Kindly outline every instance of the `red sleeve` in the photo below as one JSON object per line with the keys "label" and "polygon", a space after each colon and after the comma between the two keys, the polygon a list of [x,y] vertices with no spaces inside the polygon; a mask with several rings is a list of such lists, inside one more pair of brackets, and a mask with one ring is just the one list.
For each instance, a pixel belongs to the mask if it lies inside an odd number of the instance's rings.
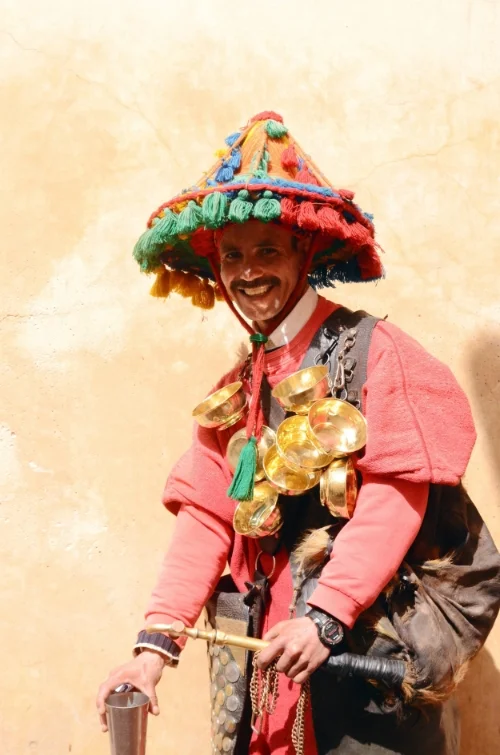
{"label": "red sleeve", "polygon": [[221,449],[220,440],[217,435],[217,431],[207,429],[195,424],[193,431],[193,441],[191,447],[179,460],[173,468],[168,478],[163,496],[163,503],[171,513],[178,514],[182,504],[193,504],[199,508],[213,512],[225,522],[231,525],[234,511],[234,502],[226,496],[226,492],[231,482],[231,474]]}
{"label": "red sleeve", "polygon": [[[207,600],[213,592],[217,582],[225,568],[234,533],[231,527],[215,514],[192,505],[182,504],[178,514],[172,540],[163,562],[157,583],[149,603],[145,616],[147,625],[155,623],[169,623],[178,619],[188,626],[194,626]],[[178,644],[182,646],[184,642],[179,639]]]}
{"label": "red sleeve", "polygon": [[363,410],[367,420],[368,438],[364,454],[356,465],[363,474],[385,475],[417,482],[431,482],[452,485],[457,485],[465,471],[476,437],[471,411],[466,397],[448,367],[425,351],[416,341],[393,325],[385,322],[379,322],[373,332],[368,361],[368,377],[363,390]]}
{"label": "red sleeve", "polygon": [[330,560],[323,570],[316,589],[308,602],[334,616],[349,628],[353,626],[359,614],[370,606],[395,574],[419,531],[426,509],[429,485],[425,483],[415,483],[372,476],[367,476],[364,480],[359,493],[353,518],[344,527],[335,540]]}

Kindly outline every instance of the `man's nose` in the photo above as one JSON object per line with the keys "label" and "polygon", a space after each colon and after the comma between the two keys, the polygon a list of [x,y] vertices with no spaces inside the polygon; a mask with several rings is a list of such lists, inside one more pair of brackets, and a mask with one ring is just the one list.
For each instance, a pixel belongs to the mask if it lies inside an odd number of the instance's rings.
{"label": "man's nose", "polygon": [[250,282],[255,280],[263,276],[264,272],[264,267],[259,263],[255,261],[249,261],[242,266],[240,277],[244,280]]}

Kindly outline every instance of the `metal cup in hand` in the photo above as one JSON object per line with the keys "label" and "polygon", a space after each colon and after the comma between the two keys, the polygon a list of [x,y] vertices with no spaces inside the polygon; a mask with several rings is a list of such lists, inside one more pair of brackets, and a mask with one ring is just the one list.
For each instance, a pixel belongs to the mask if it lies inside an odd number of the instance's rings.
{"label": "metal cup in hand", "polygon": [[115,692],[109,695],[105,702],[108,727],[110,734],[111,755],[145,755],[148,711],[150,700],[144,693],[134,690],[122,692]]}

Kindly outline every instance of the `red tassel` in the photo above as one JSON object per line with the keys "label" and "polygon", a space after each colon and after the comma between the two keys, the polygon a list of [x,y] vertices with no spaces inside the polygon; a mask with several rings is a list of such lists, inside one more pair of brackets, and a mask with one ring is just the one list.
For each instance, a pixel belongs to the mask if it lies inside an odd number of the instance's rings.
{"label": "red tassel", "polygon": [[207,257],[214,254],[216,251],[214,240],[214,232],[205,230],[204,228],[199,228],[190,237],[189,242],[196,255],[203,257]]}
{"label": "red tassel", "polygon": [[280,115],[272,111],[264,111],[259,113],[251,118],[249,122],[250,123],[267,120],[274,120],[283,123],[283,117]]}
{"label": "red tassel", "polygon": [[303,201],[299,206],[297,220],[297,224],[303,229],[312,231],[320,229],[320,223],[313,204],[307,201]]}
{"label": "red tassel", "polygon": [[348,234],[348,227],[345,220],[333,207],[327,206],[322,206],[317,214],[320,229],[322,233],[330,235],[336,238],[344,239]]}
{"label": "red tassel", "polygon": [[306,168],[302,168],[296,175],[295,180],[300,183],[311,184],[316,185],[320,185],[319,182],[313,174]]}
{"label": "red tassel", "polygon": [[292,143],[282,152],[281,159],[281,164],[283,168],[289,172],[297,168],[299,164],[299,159],[293,143]]}
{"label": "red tassel", "polygon": [[296,202],[289,198],[283,198],[281,201],[281,215],[280,220],[283,224],[291,226],[297,225],[297,219],[299,208],[299,206]]}
{"label": "red tassel", "polygon": [[362,280],[368,280],[382,277],[384,273],[382,263],[374,246],[373,243],[364,245],[356,257]]}
{"label": "red tassel", "polygon": [[372,235],[369,230],[359,223],[357,222],[348,225],[349,234],[348,238],[352,244],[357,246],[361,246],[372,243]]}
{"label": "red tassel", "polygon": [[354,198],[355,194],[353,191],[345,189],[340,189],[338,192],[345,200],[352,201]]}

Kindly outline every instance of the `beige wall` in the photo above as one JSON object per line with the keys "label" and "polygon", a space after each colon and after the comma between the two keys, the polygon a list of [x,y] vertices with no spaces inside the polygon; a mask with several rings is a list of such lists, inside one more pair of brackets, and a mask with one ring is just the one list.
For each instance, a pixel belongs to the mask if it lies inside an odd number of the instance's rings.
{"label": "beige wall", "polygon": [[[500,396],[499,211],[500,4],[491,0],[340,2],[336,0],[172,3],[168,0],[0,1],[1,123],[1,410],[0,426],[2,610],[1,614],[0,751],[6,755],[105,755],[109,744],[98,728],[93,706],[96,687],[109,668],[127,659],[173,523],[158,503],[163,483],[173,461],[188,444],[191,409],[234,358],[242,333],[222,304],[205,317],[178,297],[166,304],[147,298],[148,280],[138,274],[130,251],[150,212],[179,189],[195,181],[225,137],[254,113],[269,107],[283,113],[294,134],[337,185],[355,189],[361,206],[374,212],[389,279],[379,285],[340,287],[329,295],[344,303],[387,315],[452,367],[471,399],[480,436],[466,477],[473,495],[499,543]],[[159,689],[163,715],[150,723],[149,754],[208,752],[207,697],[204,647],[191,646],[177,672],[167,674]],[[459,695],[464,713],[464,755],[498,752],[500,632],[495,630]]]}

